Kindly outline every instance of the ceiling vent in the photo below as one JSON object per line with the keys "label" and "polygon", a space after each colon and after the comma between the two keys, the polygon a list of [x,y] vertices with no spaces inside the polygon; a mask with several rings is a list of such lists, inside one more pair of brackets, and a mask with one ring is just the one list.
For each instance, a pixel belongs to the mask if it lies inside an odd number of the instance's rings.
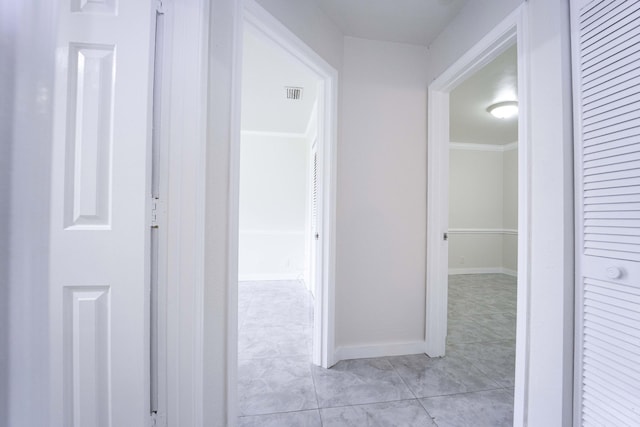
{"label": "ceiling vent", "polygon": [[303,92],[303,88],[299,87],[285,87],[286,91],[286,97],[287,99],[296,100],[300,100],[302,97]]}

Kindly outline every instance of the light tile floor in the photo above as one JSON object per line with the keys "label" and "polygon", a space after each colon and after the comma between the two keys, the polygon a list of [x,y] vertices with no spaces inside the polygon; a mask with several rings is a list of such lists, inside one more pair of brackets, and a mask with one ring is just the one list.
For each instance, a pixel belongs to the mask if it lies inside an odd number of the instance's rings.
{"label": "light tile floor", "polygon": [[450,276],[447,357],[433,359],[423,355],[418,355],[342,361],[328,371],[310,364],[313,303],[311,296],[299,281],[269,282],[241,282],[239,289],[239,427],[346,427],[350,426],[411,427],[433,427],[496,427],[512,425],[515,346],[516,281],[513,277],[497,274]]}

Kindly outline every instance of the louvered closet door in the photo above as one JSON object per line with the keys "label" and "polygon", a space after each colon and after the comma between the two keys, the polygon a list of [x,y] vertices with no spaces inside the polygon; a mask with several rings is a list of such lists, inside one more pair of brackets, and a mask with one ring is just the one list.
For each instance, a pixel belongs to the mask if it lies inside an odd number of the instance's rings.
{"label": "louvered closet door", "polygon": [[572,30],[575,115],[577,222],[576,327],[575,412],[574,425],[579,426],[640,426],[640,2],[636,0],[574,0],[572,4]]}

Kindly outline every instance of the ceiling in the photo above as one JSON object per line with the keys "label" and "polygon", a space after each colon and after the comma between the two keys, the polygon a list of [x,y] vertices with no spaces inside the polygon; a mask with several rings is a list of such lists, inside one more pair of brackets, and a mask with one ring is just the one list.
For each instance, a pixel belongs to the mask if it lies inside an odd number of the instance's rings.
{"label": "ceiling", "polygon": [[[242,97],[242,131],[304,133],[306,129],[316,97],[318,78],[307,68],[271,42],[247,29],[244,35]],[[314,0],[342,29],[345,35],[365,38],[427,45],[458,12],[467,0]],[[453,90],[450,97],[451,119],[450,135],[453,142],[460,142],[504,145],[517,140],[517,119],[499,120],[490,115],[485,109],[492,103],[517,99],[517,69],[516,46],[506,51]],[[295,101],[286,100],[284,86],[295,86],[304,88],[303,99]]]}
{"label": "ceiling", "polygon": [[[247,29],[244,34],[243,49],[242,102],[241,113],[241,130],[246,131],[295,133],[301,134],[305,132],[316,97],[318,78],[303,65],[281,49]],[[287,100],[285,86],[303,87],[303,98],[299,100]]]}
{"label": "ceiling", "polygon": [[450,93],[450,140],[454,142],[502,145],[518,141],[518,118],[506,119],[497,119],[487,112],[487,107],[497,102],[517,100],[517,53],[516,46],[513,46],[463,82]]}
{"label": "ceiling", "polygon": [[368,39],[414,44],[428,46],[463,7],[467,0],[314,0],[319,6],[338,26],[344,35]]}

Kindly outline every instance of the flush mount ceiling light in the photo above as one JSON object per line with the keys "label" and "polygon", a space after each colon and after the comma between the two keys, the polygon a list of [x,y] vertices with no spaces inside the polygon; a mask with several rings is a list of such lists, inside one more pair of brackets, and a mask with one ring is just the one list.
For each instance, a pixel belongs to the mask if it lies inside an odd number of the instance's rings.
{"label": "flush mount ceiling light", "polygon": [[495,117],[501,119],[506,119],[511,118],[517,116],[518,112],[518,105],[517,101],[507,101],[503,102],[499,102],[491,105],[486,110]]}

